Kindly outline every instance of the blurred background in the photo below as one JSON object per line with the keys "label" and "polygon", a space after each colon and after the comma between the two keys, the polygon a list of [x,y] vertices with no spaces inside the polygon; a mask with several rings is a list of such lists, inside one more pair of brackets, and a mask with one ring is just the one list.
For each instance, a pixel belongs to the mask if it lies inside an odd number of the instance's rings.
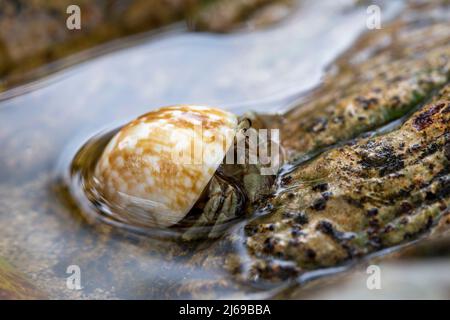
{"label": "blurred background", "polygon": [[[212,283],[223,281],[227,276],[188,267],[185,247],[173,246],[120,232],[103,225],[91,225],[84,220],[74,204],[60,201],[59,179],[70,160],[84,142],[102,130],[114,128],[143,113],[160,106],[181,103],[197,103],[220,106],[240,114],[249,110],[261,112],[281,112],[302,100],[304,94],[318,86],[327,74],[336,74],[342,66],[336,62],[366,30],[367,7],[372,1],[340,0],[38,0],[0,0],[0,298],[68,298],[73,299],[126,298],[235,297],[251,297],[252,292],[245,292],[232,286],[216,290]],[[386,256],[381,265],[386,272],[385,291],[366,291],[366,265],[358,266],[357,270],[306,288],[295,288],[278,296],[282,298],[450,298],[448,219],[442,222],[442,231],[420,245]],[[382,8],[382,21],[387,23],[403,11],[407,5],[427,6],[428,1],[395,1],[376,1]],[[78,264],[88,276],[83,283],[84,291],[71,291],[66,288],[66,265]],[[70,30],[66,25],[69,5],[80,7],[81,29]],[[378,42],[360,44],[368,46],[357,57],[363,59],[393,40],[383,38]],[[180,289],[188,279],[196,280],[197,289],[187,292]],[[167,257],[174,252],[181,256],[180,262]],[[425,18],[414,23],[425,24],[434,19]]]}
{"label": "blurred background", "polygon": [[[299,3],[294,0],[234,0],[230,1],[218,0],[83,0],[54,0],[6,0],[0,2],[0,77],[3,90],[21,82],[32,76],[29,71],[69,55],[101,44],[112,40],[178,23],[184,28],[194,31],[206,31],[222,33],[245,28],[250,29],[269,25],[285,18]],[[70,14],[66,9],[71,5],[78,5],[81,14],[82,28],[78,30],[71,30],[64,27]]]}

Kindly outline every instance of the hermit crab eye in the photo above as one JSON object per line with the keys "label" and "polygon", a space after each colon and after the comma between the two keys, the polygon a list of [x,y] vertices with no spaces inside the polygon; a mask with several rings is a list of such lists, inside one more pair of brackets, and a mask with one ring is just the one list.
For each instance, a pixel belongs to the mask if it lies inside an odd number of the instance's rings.
{"label": "hermit crab eye", "polygon": [[109,142],[97,162],[94,173],[95,186],[102,198],[107,200],[113,211],[125,222],[146,227],[170,227],[184,218],[200,197],[232,144],[236,133],[238,120],[235,115],[219,109],[201,106],[179,105],[180,106],[165,107],[148,113],[127,124],[117,132]]}

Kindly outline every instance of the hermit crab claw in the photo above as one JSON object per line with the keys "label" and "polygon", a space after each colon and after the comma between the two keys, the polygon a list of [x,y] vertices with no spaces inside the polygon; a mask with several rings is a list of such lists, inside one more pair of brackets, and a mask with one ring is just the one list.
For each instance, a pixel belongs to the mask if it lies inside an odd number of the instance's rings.
{"label": "hermit crab claw", "polygon": [[107,202],[118,219],[130,224],[146,227],[169,227],[176,224],[185,217],[199,199],[221,163],[235,136],[238,123],[237,116],[219,109],[201,106],[179,105],[159,109],[148,113],[122,127],[109,142],[98,161],[95,170],[95,182],[102,197]]}

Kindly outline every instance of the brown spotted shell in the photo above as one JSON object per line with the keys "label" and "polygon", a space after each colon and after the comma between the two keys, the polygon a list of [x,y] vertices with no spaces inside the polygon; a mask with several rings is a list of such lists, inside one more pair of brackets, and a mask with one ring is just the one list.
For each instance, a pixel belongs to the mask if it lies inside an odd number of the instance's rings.
{"label": "brown spotted shell", "polygon": [[148,113],[125,125],[111,140],[106,147],[97,164],[95,172],[96,182],[102,195],[115,209],[121,219],[147,226],[167,227],[177,223],[185,216],[197,201],[223,159],[234,138],[238,121],[235,115],[219,109],[201,106],[179,105],[159,109]]}

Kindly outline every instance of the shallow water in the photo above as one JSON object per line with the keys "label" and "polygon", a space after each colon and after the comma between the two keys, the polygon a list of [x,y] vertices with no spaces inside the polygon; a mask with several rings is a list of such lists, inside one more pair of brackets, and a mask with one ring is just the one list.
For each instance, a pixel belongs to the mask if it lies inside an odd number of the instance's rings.
{"label": "shallow water", "polygon": [[[366,7],[353,7],[351,1],[305,1],[300,10],[287,21],[270,29],[228,35],[192,34],[179,27],[135,41],[133,46],[124,40],[125,48],[94,58],[34,83],[0,94],[0,255],[26,275],[50,298],[172,298],[195,297],[240,297],[244,294],[257,293],[259,289],[249,289],[243,292],[241,287],[232,285],[212,285],[231,278],[225,270],[208,271],[190,267],[191,255],[209,244],[194,246],[154,239],[117,229],[83,218],[76,206],[66,198],[59,185],[70,161],[83,143],[102,130],[116,127],[141,114],[160,106],[182,103],[218,106],[240,114],[248,110],[260,112],[280,112],[319,83],[326,67],[365,30]],[[66,285],[68,265],[80,265],[82,290],[69,290]],[[385,14],[384,18],[397,11],[399,7],[396,2]],[[192,285],[199,289],[192,294]]]}

